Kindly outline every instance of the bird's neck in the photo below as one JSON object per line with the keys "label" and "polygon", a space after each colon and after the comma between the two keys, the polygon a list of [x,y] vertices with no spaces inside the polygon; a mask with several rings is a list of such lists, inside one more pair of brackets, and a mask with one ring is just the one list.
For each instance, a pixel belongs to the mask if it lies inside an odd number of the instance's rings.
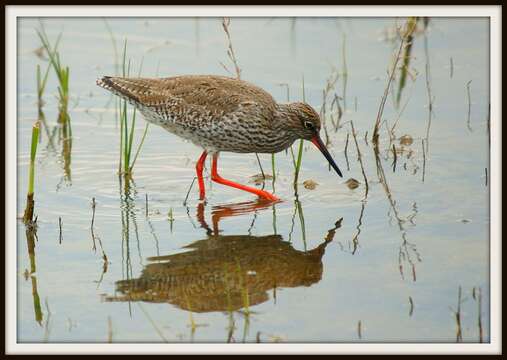
{"label": "bird's neck", "polygon": [[294,120],[294,114],[291,108],[289,103],[278,103],[277,108],[274,114],[273,124],[275,129],[286,132],[290,129],[290,125]]}
{"label": "bird's neck", "polygon": [[275,138],[273,141],[279,149],[276,151],[280,151],[290,146],[298,137],[291,129],[291,124],[294,120],[294,114],[289,104],[277,104],[277,107],[273,115],[272,128],[273,128],[272,135],[273,133]]}

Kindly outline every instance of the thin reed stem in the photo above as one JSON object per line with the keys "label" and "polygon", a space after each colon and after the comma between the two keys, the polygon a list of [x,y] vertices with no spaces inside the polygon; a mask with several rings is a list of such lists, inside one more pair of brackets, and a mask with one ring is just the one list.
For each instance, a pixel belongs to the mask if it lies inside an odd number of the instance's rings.
{"label": "thin reed stem", "polygon": [[468,104],[467,119],[467,127],[469,131],[472,131],[471,122],[471,102],[470,85],[472,81],[471,79],[470,81],[468,81],[466,85],[467,97]]}
{"label": "thin reed stem", "polygon": [[356,133],[353,122],[351,119],[350,123],[351,125],[353,138],[355,143],[359,162],[360,164],[363,177],[365,185],[365,198],[367,197],[369,189],[368,180],[365,171],[362,159],[362,156],[359,147],[357,139]]}
{"label": "thin reed stem", "polygon": [[43,94],[46,86],[49,73],[50,69],[51,69],[51,65],[48,65],[45,72],[43,77],[41,77],[40,65],[37,65],[36,75],[37,83],[38,106],[38,108],[40,113],[44,103],[42,99]]}
{"label": "thin reed stem", "polygon": [[119,75],[119,63],[118,58],[119,58],[118,54],[117,43],[112,30],[109,24],[105,18],[103,20],[111,40],[113,46],[114,60],[115,75]]}
{"label": "thin reed stem", "polygon": [[347,132],[346,142],[345,144],[344,153],[346,161],[347,166],[347,170],[350,171],[350,167],[348,157],[348,149],[349,137],[349,133]]}
{"label": "thin reed stem", "polygon": [[232,42],[229,29],[230,22],[230,18],[223,17],[222,22],[222,26],[227,37],[228,43],[228,49],[227,53],[229,58],[233,64],[235,69],[237,79],[241,79],[241,70],[238,64],[237,60],[232,43]]}
{"label": "thin reed stem", "polygon": [[423,183],[425,179],[425,175],[426,157],[425,140],[426,139],[422,139],[421,141],[422,145],[423,161],[423,168],[422,177],[422,181]]}
{"label": "thin reed stem", "polygon": [[59,244],[61,244],[63,239],[62,222],[62,220],[60,216],[59,219]]}
{"label": "thin reed stem", "polygon": [[275,154],[274,152],[271,156],[272,172],[272,176],[273,182],[274,182],[276,178],[275,161]]}
{"label": "thin reed stem", "polygon": [[[293,184],[295,189],[295,193],[297,194],[297,184],[302,161],[303,149],[304,141],[302,138],[299,142],[298,153],[298,155],[297,159],[294,164],[295,164],[295,171],[294,180]],[[302,90],[303,102],[306,102],[305,92],[305,88],[304,75],[302,77]],[[291,154],[292,152],[292,146],[291,148]]]}
{"label": "thin reed stem", "polygon": [[429,138],[433,112],[433,97],[431,89],[431,80],[430,65],[428,45],[427,36],[425,33],[424,40],[424,45],[426,61],[425,69],[426,74],[425,79],[426,77],[426,85],[428,100],[428,119],[426,131],[426,154],[429,150]]}
{"label": "thin reed stem", "polygon": [[401,53],[403,49],[406,42],[407,38],[406,36],[402,36],[398,50],[395,55],[394,61],[383,96],[382,96],[377,115],[375,123],[372,137],[372,141],[375,147],[378,149],[379,128],[380,128],[382,116],[389,92],[389,90],[393,81],[395,72],[397,68]]}

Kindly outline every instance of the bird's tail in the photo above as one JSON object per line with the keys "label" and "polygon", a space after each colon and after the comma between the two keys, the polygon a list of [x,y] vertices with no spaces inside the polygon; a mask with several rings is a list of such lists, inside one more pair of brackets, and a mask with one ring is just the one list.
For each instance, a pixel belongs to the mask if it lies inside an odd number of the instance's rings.
{"label": "bird's tail", "polygon": [[141,109],[162,104],[170,97],[160,89],[160,79],[140,78],[132,78],[118,77],[104,76],[96,81],[97,85],[128,101],[132,104]]}
{"label": "bird's tail", "polygon": [[[104,76],[97,80],[96,84],[134,105],[144,116],[145,120],[151,123],[162,126],[165,122],[161,120],[160,113],[160,107],[163,107],[169,96],[161,92],[158,86],[158,79],[140,78],[130,78],[118,77]],[[173,99],[173,102],[177,101]]]}
{"label": "bird's tail", "polygon": [[103,76],[102,78],[96,80],[97,85],[128,101],[132,104],[138,104],[140,100],[138,95],[134,90],[133,92],[130,85],[129,87],[129,79],[125,78],[107,76]]}

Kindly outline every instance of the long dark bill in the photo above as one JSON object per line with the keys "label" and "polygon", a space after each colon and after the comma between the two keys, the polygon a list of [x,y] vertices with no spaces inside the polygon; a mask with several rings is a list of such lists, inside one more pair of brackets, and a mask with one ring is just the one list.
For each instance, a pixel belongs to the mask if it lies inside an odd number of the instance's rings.
{"label": "long dark bill", "polygon": [[328,161],[333,168],[340,177],[344,177],[343,176],[340,170],[334,161],[332,157],[324,144],[318,135],[315,135],[311,140],[314,145],[321,151],[324,156]]}

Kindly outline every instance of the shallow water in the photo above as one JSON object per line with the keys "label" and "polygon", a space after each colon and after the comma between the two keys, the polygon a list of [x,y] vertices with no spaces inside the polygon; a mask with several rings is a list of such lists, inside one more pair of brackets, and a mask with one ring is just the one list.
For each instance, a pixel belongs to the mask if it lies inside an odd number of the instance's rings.
{"label": "shallow water", "polygon": [[[70,66],[72,146],[65,157],[56,135],[52,145],[43,127],[36,168],[36,211],[38,227],[36,239],[26,238],[24,224],[18,223],[18,341],[23,342],[243,342],[358,342],[476,342],[489,340],[489,191],[485,170],[489,165],[488,122],[489,91],[488,20],[479,18],[431,18],[428,29],[414,36],[408,76],[399,111],[393,106],[394,96],[388,96],[383,118],[391,125],[399,118],[395,137],[409,134],[414,143],[402,146],[396,138],[396,166],[384,125],[381,130],[380,152],[377,163],[370,137],[397,44],[385,39],[396,19],[231,19],[231,36],[243,78],[267,89],[279,102],[287,101],[286,83],[292,100],[301,100],[303,74],[306,101],[319,110],[322,104],[322,92],[334,66],[342,72],[344,47],[348,77],[340,76],[332,93],[342,97],[343,116],[337,132],[327,119],[331,152],[345,175],[340,180],[311,143],[305,145],[297,199],[292,185],[293,169],[290,153],[276,154],[276,181],[266,180],[265,189],[274,192],[285,201],[272,205],[257,202],[252,195],[206,181],[208,201],[200,204],[196,185],[183,205],[200,150],[155,126],[150,126],[128,190],[118,177],[119,126],[110,94],[94,85],[96,77],[115,73],[113,43],[102,19],[43,19],[46,30],[52,41],[63,30],[60,48],[63,63]],[[220,62],[232,69],[226,53],[227,44],[219,19],[123,19],[108,19],[120,52],[124,37],[128,39],[128,53],[136,73],[141,63],[143,76],[209,73],[227,75]],[[27,18],[18,23],[18,214],[24,211],[31,126],[37,118],[35,64],[47,65],[33,51],[41,46],[35,32],[39,21]],[[247,184],[259,171],[255,155],[223,153],[220,168],[223,176]],[[50,74],[43,108],[50,134],[57,125],[56,76]],[[368,181],[367,194],[349,123],[354,123]],[[426,140],[429,113],[426,75],[428,61],[433,109],[429,134]],[[260,155],[265,173],[271,173],[271,156]],[[359,187],[350,190],[345,183],[350,177],[359,180]],[[145,121],[136,121],[136,140],[141,137]],[[313,190],[306,189],[302,182],[311,179],[319,185]],[[92,228],[92,197],[96,203]],[[460,288],[459,324],[456,316]],[[422,139],[427,151],[423,157]]]}

